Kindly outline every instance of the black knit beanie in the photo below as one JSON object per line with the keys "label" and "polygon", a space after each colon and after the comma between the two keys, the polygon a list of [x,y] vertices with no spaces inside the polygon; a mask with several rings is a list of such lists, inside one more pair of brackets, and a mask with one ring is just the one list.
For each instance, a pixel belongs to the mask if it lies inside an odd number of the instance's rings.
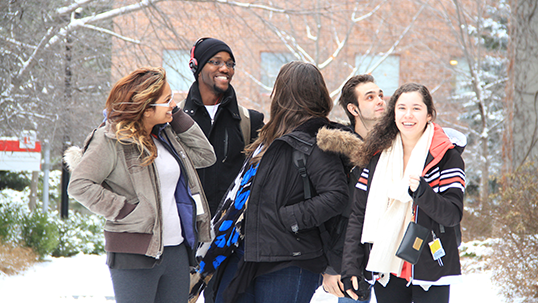
{"label": "black knit beanie", "polygon": [[210,59],[216,54],[222,51],[228,52],[230,55],[232,60],[235,62],[235,58],[231,49],[227,44],[220,40],[213,38],[205,38],[194,47],[194,57],[197,62],[197,67],[195,72],[193,72],[196,81],[200,71],[201,71],[209,59]]}

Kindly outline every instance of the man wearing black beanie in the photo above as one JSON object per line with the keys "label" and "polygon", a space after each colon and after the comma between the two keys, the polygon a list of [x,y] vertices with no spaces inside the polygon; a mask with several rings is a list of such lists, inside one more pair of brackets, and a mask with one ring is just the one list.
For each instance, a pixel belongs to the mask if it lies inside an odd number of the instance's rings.
{"label": "man wearing black beanie", "polygon": [[[263,114],[253,110],[248,110],[238,105],[234,88],[230,84],[235,71],[235,58],[231,49],[227,44],[220,40],[212,38],[201,38],[196,42],[191,50],[191,58],[189,64],[194,76],[195,81],[190,88],[183,110],[197,122],[214,148],[218,160],[212,167],[198,170],[198,172],[213,216],[223,196],[239,172],[244,161],[243,148],[257,138],[258,131],[263,125]],[[248,136],[242,133],[250,128]]]}
{"label": "man wearing black beanie", "polygon": [[[184,112],[191,116],[199,125],[214,148],[217,160],[213,166],[197,170],[211,211],[211,216],[215,215],[218,206],[222,198],[242,167],[245,157],[242,152],[245,146],[257,138],[259,129],[263,126],[264,115],[259,112],[239,106],[236,97],[235,90],[230,84],[235,71],[235,60],[232,50],[227,44],[220,40],[212,38],[201,38],[193,46],[190,53],[191,57],[189,64],[194,76],[195,80],[190,89],[183,108]],[[213,303],[213,283],[210,282],[204,292],[205,303]]]}

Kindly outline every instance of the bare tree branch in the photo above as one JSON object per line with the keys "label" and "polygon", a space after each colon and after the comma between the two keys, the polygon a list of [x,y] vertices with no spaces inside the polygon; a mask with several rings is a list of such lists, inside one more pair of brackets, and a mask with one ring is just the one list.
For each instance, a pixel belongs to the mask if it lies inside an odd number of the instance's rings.
{"label": "bare tree branch", "polygon": [[[423,11],[426,6],[426,3],[424,3],[417,12],[408,26],[404,30],[397,40],[393,44],[389,50],[366,72],[370,73],[376,69],[387,57],[393,53],[402,40],[407,34]],[[339,94],[343,86],[348,79],[355,75],[359,67],[356,65],[346,79],[339,87],[330,94],[332,99]],[[335,103],[337,102],[335,99]]]}
{"label": "bare tree branch", "polygon": [[140,44],[140,40],[129,38],[116,33],[113,31],[95,26],[88,24],[86,24],[82,26],[82,27],[86,28],[100,32],[113,36],[125,41],[137,44]]}
{"label": "bare tree branch", "polygon": [[43,38],[38,46],[32,55],[23,65],[16,77],[17,78],[21,78],[27,70],[35,64],[35,61],[39,54],[39,52],[57,43],[62,39],[66,37],[67,33],[84,26],[101,21],[111,19],[118,16],[134,12],[155,4],[163,0],[143,0],[137,3],[118,8],[93,16],[77,19],[72,19],[70,23],[62,28],[53,36],[54,28],[50,28],[47,34]]}
{"label": "bare tree branch", "polygon": [[46,45],[50,38],[54,35],[55,29],[54,27],[50,27],[47,32],[45,36],[43,36],[43,37],[38,45],[35,49],[31,56],[24,62],[16,77],[18,79],[22,78],[21,77],[27,70],[29,68],[33,65],[38,55],[42,49],[46,48]]}
{"label": "bare tree branch", "polygon": [[0,36],[0,39],[2,39],[5,41],[17,46],[19,46],[27,48],[35,49],[37,48],[36,46],[25,43],[23,43],[11,38]]}
{"label": "bare tree branch", "polygon": [[63,7],[57,9],[56,12],[58,16],[56,17],[60,17],[71,14],[73,12],[77,9],[86,5],[96,0],[79,0],[77,1],[76,1],[70,5]]}

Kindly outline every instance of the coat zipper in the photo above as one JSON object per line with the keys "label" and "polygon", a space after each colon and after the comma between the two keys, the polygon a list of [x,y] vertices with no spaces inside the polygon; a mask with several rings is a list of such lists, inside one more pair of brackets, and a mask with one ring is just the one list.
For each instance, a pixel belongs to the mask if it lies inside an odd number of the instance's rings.
{"label": "coat zipper", "polygon": [[227,160],[228,150],[229,138],[228,134],[228,130],[226,129],[225,128],[224,145],[224,156],[222,161],[223,163]]}

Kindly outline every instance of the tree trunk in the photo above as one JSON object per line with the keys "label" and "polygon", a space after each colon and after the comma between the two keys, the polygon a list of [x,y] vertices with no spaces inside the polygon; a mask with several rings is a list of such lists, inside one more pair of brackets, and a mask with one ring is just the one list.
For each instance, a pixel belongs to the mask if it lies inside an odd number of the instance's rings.
{"label": "tree trunk", "polygon": [[482,165],[481,169],[480,188],[480,209],[485,210],[488,208],[489,204],[488,200],[489,196],[489,162],[488,141],[488,137],[481,137],[481,151]]}
{"label": "tree trunk", "polygon": [[32,171],[32,176],[30,188],[30,194],[29,209],[32,211],[36,210],[37,198],[38,185],[39,175],[39,171]]}

